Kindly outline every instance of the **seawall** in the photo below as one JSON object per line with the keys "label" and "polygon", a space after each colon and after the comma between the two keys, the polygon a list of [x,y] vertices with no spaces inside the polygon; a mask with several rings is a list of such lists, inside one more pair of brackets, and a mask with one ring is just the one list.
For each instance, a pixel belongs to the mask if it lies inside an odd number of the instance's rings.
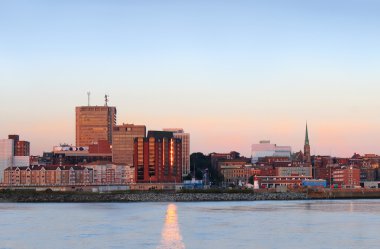
{"label": "seawall", "polygon": [[203,191],[197,192],[149,192],[145,191],[137,192],[98,193],[82,192],[47,192],[25,191],[0,191],[0,202],[185,202],[208,201],[247,201],[270,200],[296,200],[319,199],[359,199],[380,198],[380,190],[342,190],[321,189],[317,190],[292,191],[282,192],[277,192],[265,190],[256,191],[212,192]]}
{"label": "seawall", "polygon": [[267,200],[303,200],[307,199],[307,195],[303,193],[295,193],[291,192],[281,193],[231,193],[181,193],[149,192],[127,193],[70,193],[60,192],[56,193],[36,192],[30,192],[26,193],[18,192],[8,192],[6,193],[0,193],[0,202],[183,202],[206,201],[244,201]]}

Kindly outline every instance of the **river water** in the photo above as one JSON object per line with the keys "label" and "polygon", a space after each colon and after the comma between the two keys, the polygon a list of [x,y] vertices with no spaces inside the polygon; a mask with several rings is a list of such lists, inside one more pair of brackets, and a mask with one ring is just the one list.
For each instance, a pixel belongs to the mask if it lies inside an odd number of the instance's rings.
{"label": "river water", "polygon": [[52,203],[0,203],[0,249],[13,248],[17,249],[30,248],[136,248],[175,249],[192,248],[196,249],[205,248],[217,249],[232,248],[309,248],[343,249],[356,248],[380,248],[380,200],[324,200],[322,201],[267,201],[245,202],[207,202],[173,203]]}

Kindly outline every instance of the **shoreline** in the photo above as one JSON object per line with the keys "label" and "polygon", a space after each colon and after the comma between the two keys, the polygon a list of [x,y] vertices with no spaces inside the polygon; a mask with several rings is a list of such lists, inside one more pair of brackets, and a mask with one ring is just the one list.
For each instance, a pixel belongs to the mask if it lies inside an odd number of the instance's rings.
{"label": "shoreline", "polygon": [[103,193],[77,192],[46,192],[24,191],[0,191],[0,203],[62,203],[115,202],[196,202],[219,201],[250,201],[273,200],[312,200],[335,199],[380,199],[380,191],[376,190],[367,191],[349,190],[336,190],[325,189],[321,190],[295,191],[278,192],[270,191],[236,191],[214,192],[207,191],[181,192],[125,192]]}

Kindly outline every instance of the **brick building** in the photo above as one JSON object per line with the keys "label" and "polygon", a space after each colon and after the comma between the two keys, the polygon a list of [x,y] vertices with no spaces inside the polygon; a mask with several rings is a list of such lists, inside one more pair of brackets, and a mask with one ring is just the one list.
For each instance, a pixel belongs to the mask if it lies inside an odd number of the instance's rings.
{"label": "brick building", "polygon": [[10,167],[4,170],[4,184],[15,186],[20,185],[39,185],[37,186],[46,185],[70,185],[89,184],[93,182],[93,171],[94,170],[79,166],[31,166],[27,167]]}
{"label": "brick building", "polygon": [[351,166],[349,167],[343,167],[339,169],[335,169],[332,174],[333,184],[338,186],[339,187],[343,187],[352,188],[356,186],[360,186],[360,169],[355,168]]}
{"label": "brick building", "polygon": [[23,141],[19,140],[19,135],[8,135],[8,139],[12,139],[14,142],[14,156],[30,156],[30,142],[28,141]]}
{"label": "brick building", "polygon": [[260,170],[253,168],[251,164],[247,163],[251,160],[238,159],[235,159],[231,160],[222,160],[218,162],[218,171],[223,177],[223,182],[226,183],[231,183],[238,184],[239,182],[246,183],[248,182],[249,177],[260,173]]}
{"label": "brick building", "polygon": [[116,124],[116,107],[106,106],[84,106],[76,107],[76,147],[84,146],[88,146],[91,144],[97,143],[100,140],[107,140],[109,144],[112,144],[112,136],[113,128]]}
{"label": "brick building", "polygon": [[158,131],[149,131],[147,138],[136,138],[134,142],[134,158],[135,178],[137,183],[148,183],[153,182],[155,183],[182,182],[182,146],[181,139],[175,138],[172,132]]}
{"label": "brick building", "polygon": [[215,169],[216,169],[218,165],[218,161],[225,160],[231,160],[235,159],[240,158],[240,153],[239,153],[235,151],[231,151],[230,153],[215,153],[215,152],[210,154],[211,162],[211,166]]}

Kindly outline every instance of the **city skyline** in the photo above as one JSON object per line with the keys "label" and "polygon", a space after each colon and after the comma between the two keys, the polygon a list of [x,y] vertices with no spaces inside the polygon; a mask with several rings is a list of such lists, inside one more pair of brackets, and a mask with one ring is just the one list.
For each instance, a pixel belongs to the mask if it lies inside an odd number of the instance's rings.
{"label": "city skyline", "polygon": [[117,124],[130,123],[147,125],[147,130],[160,130],[165,127],[181,127],[191,134],[191,152],[228,152],[234,149],[249,157],[251,145],[265,139],[279,145],[291,145],[293,152],[303,150],[305,121],[308,121],[311,154],[349,157],[354,153],[380,153],[377,141],[380,140],[380,116],[376,115],[380,106],[377,96],[379,85],[380,48],[376,45],[380,35],[378,29],[380,4],[374,1],[329,1],[307,2],[297,0],[284,2],[241,1],[234,3],[212,1],[184,3],[165,1],[158,4],[153,2],[117,1],[106,2],[96,1],[69,1],[54,3],[43,1],[27,2],[1,1],[0,6],[0,29],[3,38],[0,42],[0,113],[2,117],[0,137],[5,137],[9,134],[18,134],[31,143],[31,153],[36,156],[60,143],[75,144],[75,106],[87,105],[87,91],[91,91],[91,105],[103,106],[103,94],[110,94],[110,105],[118,108]]}

